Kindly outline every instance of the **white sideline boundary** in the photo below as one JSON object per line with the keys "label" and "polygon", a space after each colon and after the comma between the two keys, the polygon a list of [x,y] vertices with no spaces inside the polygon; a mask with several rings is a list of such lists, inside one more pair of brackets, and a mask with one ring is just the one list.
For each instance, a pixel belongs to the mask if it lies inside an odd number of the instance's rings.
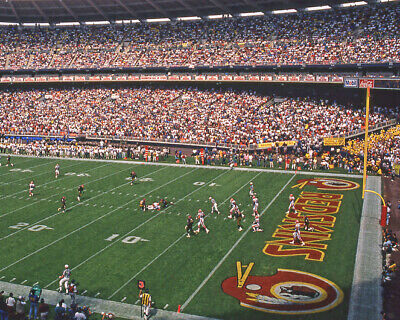
{"label": "white sideline boundary", "polygon": [[[3,267],[0,271],[1,272],[22,261],[49,247],[54,244],[57,243],[62,240],[94,223],[100,220],[118,210],[119,210],[134,201],[138,199],[140,197],[137,197],[128,202],[121,206],[116,208],[113,210],[99,217],[80,227],[46,245],[35,251],[30,253],[16,261],[15,261],[7,266]],[[175,181],[183,177],[188,174],[189,174],[196,170],[192,170],[174,179],[169,181],[161,186],[148,192],[147,194],[167,185],[170,183]],[[164,168],[157,170],[158,171],[163,169]],[[124,185],[120,185],[119,187],[123,186]]]}
{"label": "white sideline boundary", "polygon": [[[75,270],[90,260],[103,252],[107,249],[120,241],[130,234],[157,217],[164,213],[170,208],[173,206],[169,206],[164,210],[159,212],[155,215],[151,216],[151,217],[121,236],[120,236],[105,247],[94,254],[71,269],[71,271]],[[205,184],[187,194],[182,198],[177,201],[174,205],[179,202],[183,200],[187,197],[203,188],[203,187],[207,186],[210,182],[214,181],[227,172],[223,172]],[[50,283],[45,286],[44,288],[48,288],[49,286],[57,281],[57,279]],[[109,300],[114,294],[108,298]],[[118,290],[119,291],[123,286]]]}
{"label": "white sideline boundary", "polygon": [[[14,157],[25,157],[47,159],[55,159],[77,161],[92,161],[99,162],[122,163],[137,163],[143,165],[168,166],[175,167],[198,168],[205,169],[209,169],[230,170],[230,167],[225,166],[221,166],[197,165],[168,163],[160,162],[148,162],[133,160],[116,160],[94,159],[71,158],[53,157],[39,157],[24,155],[14,155]],[[350,174],[334,173],[326,172],[304,171],[280,170],[267,168],[263,169],[259,168],[251,168],[235,167],[232,171],[259,172],[289,174],[297,174],[313,176],[333,177],[352,178],[362,179],[362,174]]]}
{"label": "white sideline boundary", "polygon": [[[148,268],[151,264],[159,259],[165,253],[183,238],[186,234],[187,233],[183,233],[183,234],[165,249],[158,255],[150,261],[150,262],[134,275],[127,281],[118,289],[111,295],[107,298],[110,299],[122,289],[127,285],[141,273]],[[253,177],[244,184],[232,194],[224,200],[221,204],[222,205],[223,204],[231,198],[237,193],[242,190],[245,186],[249,184],[249,182],[253,180],[262,173],[259,173]],[[222,174],[218,176],[218,177],[222,175]],[[189,196],[190,194],[186,195]],[[184,198],[180,199],[183,200]],[[206,215],[209,216],[210,214]],[[203,185],[204,186],[207,184]]]}
{"label": "white sideline boundary", "polygon": [[[351,290],[349,305],[349,310],[347,320],[356,320],[360,319],[367,320],[372,320],[381,319],[381,312],[383,308],[383,295],[381,283],[382,261],[381,244],[382,246],[382,238],[380,222],[381,204],[380,198],[366,191],[363,203],[355,262],[353,280]],[[381,177],[368,177],[366,184],[366,189],[381,193]]]}
{"label": "white sideline boundary", "polygon": [[[186,307],[210,279],[224,262],[232,252],[238,245],[247,234],[250,230],[252,227],[251,224],[241,236],[233,245],[223,257],[211,271],[209,274],[192,294],[183,304],[181,308],[182,312]],[[295,173],[280,190],[263,210],[260,214],[260,218],[261,217],[275,201],[291,182],[295,177],[296,175]]]}
{"label": "white sideline boundary", "polygon": [[[119,318],[138,320],[142,320],[141,316],[141,307],[138,305],[112,301],[97,298],[93,298],[77,294],[76,301],[79,305],[86,305],[90,307],[91,311],[96,313],[107,312],[111,312]],[[186,314],[182,313],[178,313],[161,309],[163,306],[159,305],[159,309],[151,308],[151,315],[150,320],[218,320],[218,319]],[[16,296],[22,296],[27,297],[31,288],[31,286],[16,284],[0,281],[0,290],[4,290],[7,296],[11,291]],[[70,297],[51,290],[43,289],[41,298],[43,297],[46,303],[54,306],[63,298],[67,303],[70,304]]]}

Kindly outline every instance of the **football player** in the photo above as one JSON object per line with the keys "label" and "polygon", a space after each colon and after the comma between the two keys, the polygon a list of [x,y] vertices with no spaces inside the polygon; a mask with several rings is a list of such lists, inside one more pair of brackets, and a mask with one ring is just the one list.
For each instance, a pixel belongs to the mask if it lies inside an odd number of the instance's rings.
{"label": "football player", "polygon": [[61,199],[61,207],[57,209],[59,210],[57,211],[62,211],[62,213],[65,213],[66,209],[66,198],[64,195]]}
{"label": "football player", "polygon": [[314,230],[313,227],[310,226],[310,222],[308,217],[306,216],[304,216],[304,230],[307,231],[312,231]]}
{"label": "football player", "polygon": [[67,295],[68,293],[68,285],[71,274],[71,270],[70,270],[68,265],[66,263],[65,268],[61,276],[59,276],[60,281],[59,282],[59,291],[61,294],[63,285],[64,285],[66,293]]}
{"label": "football player", "polygon": [[231,219],[232,219],[232,215],[234,214],[235,210],[235,209],[237,206],[235,201],[232,197],[230,200],[230,207],[231,207],[230,209],[228,218]]}
{"label": "football player", "polygon": [[252,225],[253,232],[261,232],[264,230],[260,228],[259,217],[259,216],[257,213],[255,216],[255,219]]}
{"label": "football player", "polygon": [[139,206],[142,211],[146,211],[147,209],[146,202],[146,198],[142,198],[144,199],[140,200]]}
{"label": "football player", "polygon": [[78,195],[77,199],[80,203],[81,200],[81,197],[83,193],[84,189],[84,185],[83,184],[79,186],[78,189]]}
{"label": "football player", "polygon": [[162,208],[166,208],[170,205],[173,205],[173,202],[167,201],[168,200],[161,198],[163,199],[160,199],[159,203],[161,207]]}
{"label": "football player", "polygon": [[291,195],[290,193],[289,198],[289,205],[287,213],[290,213],[292,209],[295,212],[293,213],[297,213],[297,212],[295,208],[295,198],[292,193]]}
{"label": "football player", "polygon": [[205,230],[207,234],[209,233],[209,229],[206,227],[205,222],[205,216],[204,212],[200,209],[198,211],[197,219],[199,220],[198,223],[198,229],[194,232],[199,234],[201,226]]}
{"label": "football player", "polygon": [[159,203],[157,202],[155,202],[147,206],[147,209],[150,210],[156,210],[160,211],[161,208]]}
{"label": "football player", "polygon": [[300,225],[299,220],[296,220],[295,227],[295,231],[293,233],[293,241],[289,242],[292,244],[298,243],[300,242],[303,247],[305,244],[302,239],[301,237],[300,230]]}
{"label": "football player", "polygon": [[238,231],[240,232],[243,230],[243,226],[242,228],[241,222],[244,217],[244,216],[240,211],[238,207],[238,206],[235,207],[235,211],[234,213],[237,223]]}
{"label": "football player", "polygon": [[252,198],[253,204],[253,216],[259,215],[258,214],[258,205],[259,207],[258,197],[257,199],[255,192]]}
{"label": "football player", "polygon": [[135,171],[132,170],[131,175],[131,181],[130,185],[133,185],[137,178],[137,176],[135,172]]}
{"label": "football player", "polygon": [[11,163],[11,155],[8,155],[7,157],[7,161],[6,166],[10,166],[13,167],[14,165],[15,164]]}
{"label": "football player", "polygon": [[250,187],[249,194],[250,198],[253,198],[254,194],[254,186],[252,182],[250,182]]}
{"label": "football player", "polygon": [[189,215],[187,219],[187,226],[186,224],[185,229],[187,234],[186,237],[190,239],[191,233],[193,233],[193,225],[194,221],[192,217]]}
{"label": "football player", "polygon": [[29,185],[29,195],[31,198],[34,194],[33,193],[33,191],[35,187],[34,181],[32,180]]}
{"label": "football player", "polygon": [[60,173],[60,165],[57,163],[55,166],[55,178],[59,178],[58,177]]}
{"label": "football player", "polygon": [[209,199],[211,202],[212,206],[211,210],[211,214],[214,213],[215,210],[218,214],[219,215],[220,213],[218,209],[218,206],[215,200],[215,199],[210,196]]}
{"label": "football player", "polygon": [[71,280],[71,283],[68,288],[68,292],[71,298],[71,304],[75,304],[76,302],[76,296],[78,292],[77,285],[79,284],[74,281],[76,280]]}

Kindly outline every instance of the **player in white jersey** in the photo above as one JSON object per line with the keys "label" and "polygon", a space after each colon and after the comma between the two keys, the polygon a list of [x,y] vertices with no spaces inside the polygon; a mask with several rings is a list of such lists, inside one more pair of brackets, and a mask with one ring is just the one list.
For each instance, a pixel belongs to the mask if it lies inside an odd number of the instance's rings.
{"label": "player in white jersey", "polygon": [[289,205],[287,213],[290,213],[292,209],[295,213],[297,213],[296,209],[295,208],[295,198],[292,193],[291,195],[290,193],[289,198]]}
{"label": "player in white jersey", "polygon": [[254,194],[254,186],[252,182],[250,182],[250,187],[249,194],[250,198],[253,198]]}
{"label": "player in white jersey", "polygon": [[252,198],[253,202],[253,216],[259,215],[258,214],[258,208],[259,204],[258,199],[256,196],[256,194],[254,194]]}
{"label": "player in white jersey", "polygon": [[260,228],[259,216],[257,213],[255,216],[255,220],[253,222],[252,226],[253,232],[261,232],[264,230]]}
{"label": "player in white jersey", "polygon": [[35,186],[34,182],[32,181],[34,180],[32,180],[29,185],[29,195],[31,198],[34,194],[33,193]]}
{"label": "player in white jersey", "polygon": [[209,229],[206,227],[205,222],[205,216],[204,212],[200,209],[198,211],[197,219],[199,220],[198,223],[198,229],[194,232],[199,234],[201,226],[207,232],[205,233],[209,233]]}
{"label": "player in white jersey", "polygon": [[292,244],[298,243],[300,242],[303,247],[305,244],[301,237],[300,230],[300,225],[299,220],[296,220],[295,227],[295,231],[293,233],[293,241],[289,242]]}
{"label": "player in white jersey", "polygon": [[212,206],[211,210],[211,214],[214,213],[215,210],[219,215],[220,213],[219,209],[218,211],[218,206],[215,200],[215,199],[210,196],[209,199],[211,202]]}
{"label": "player in white jersey", "polygon": [[65,268],[61,276],[59,276],[60,281],[59,282],[59,291],[61,294],[63,285],[64,285],[66,292],[66,294],[68,294],[69,282],[71,274],[71,270],[70,270],[68,265],[65,265]]}
{"label": "player in white jersey", "polygon": [[57,163],[55,167],[55,178],[59,178],[58,177],[60,173],[60,165]]}
{"label": "player in white jersey", "polygon": [[231,219],[232,219],[232,215],[235,213],[237,205],[236,204],[235,200],[232,197],[230,200],[230,210],[228,218]]}

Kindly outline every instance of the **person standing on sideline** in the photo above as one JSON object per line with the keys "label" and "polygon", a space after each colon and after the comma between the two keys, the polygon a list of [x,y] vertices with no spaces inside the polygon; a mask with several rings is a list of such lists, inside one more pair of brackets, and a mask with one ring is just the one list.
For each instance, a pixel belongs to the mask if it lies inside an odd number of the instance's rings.
{"label": "person standing on sideline", "polygon": [[25,316],[26,312],[25,307],[26,303],[24,297],[20,296],[19,297],[16,302],[16,317],[14,317],[18,320],[25,320]]}
{"label": "person standing on sideline", "polygon": [[13,293],[10,293],[8,298],[6,300],[7,310],[8,314],[8,318],[13,319],[14,317],[15,310],[15,306],[16,302],[14,296],[13,298]]}
{"label": "person standing on sideline", "polygon": [[33,315],[35,320],[38,319],[38,309],[39,297],[34,289],[31,289],[30,293],[29,294],[30,307],[29,314],[29,319],[32,319]]}
{"label": "person standing on sideline", "polygon": [[48,315],[50,310],[48,304],[46,303],[45,302],[43,298],[40,300],[39,309],[40,320],[47,320]]}
{"label": "person standing on sideline", "polygon": [[146,320],[148,319],[150,314],[151,300],[151,296],[148,289],[146,289],[144,294],[140,289],[139,298],[141,299],[142,309],[143,307],[144,319]]}

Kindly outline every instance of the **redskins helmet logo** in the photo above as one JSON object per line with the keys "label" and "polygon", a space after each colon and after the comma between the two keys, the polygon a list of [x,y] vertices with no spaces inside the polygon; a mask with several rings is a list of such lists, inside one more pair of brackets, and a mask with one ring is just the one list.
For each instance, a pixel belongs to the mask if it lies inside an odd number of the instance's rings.
{"label": "redskins helmet logo", "polygon": [[225,279],[222,284],[222,290],[227,294],[239,300],[241,306],[264,312],[283,314],[306,314],[322,312],[332,309],[341,303],[343,299],[343,292],[336,284],[322,277],[309,273],[296,270],[282,269],[278,269],[277,273],[271,276],[251,276],[245,273],[246,278],[232,277]]}
{"label": "redskins helmet logo", "polygon": [[291,188],[297,188],[301,189],[305,187],[306,185],[310,185],[315,187],[319,190],[353,190],[358,188],[361,186],[357,183],[352,181],[342,179],[330,178],[314,178],[310,179],[304,179],[298,180],[296,185]]}

